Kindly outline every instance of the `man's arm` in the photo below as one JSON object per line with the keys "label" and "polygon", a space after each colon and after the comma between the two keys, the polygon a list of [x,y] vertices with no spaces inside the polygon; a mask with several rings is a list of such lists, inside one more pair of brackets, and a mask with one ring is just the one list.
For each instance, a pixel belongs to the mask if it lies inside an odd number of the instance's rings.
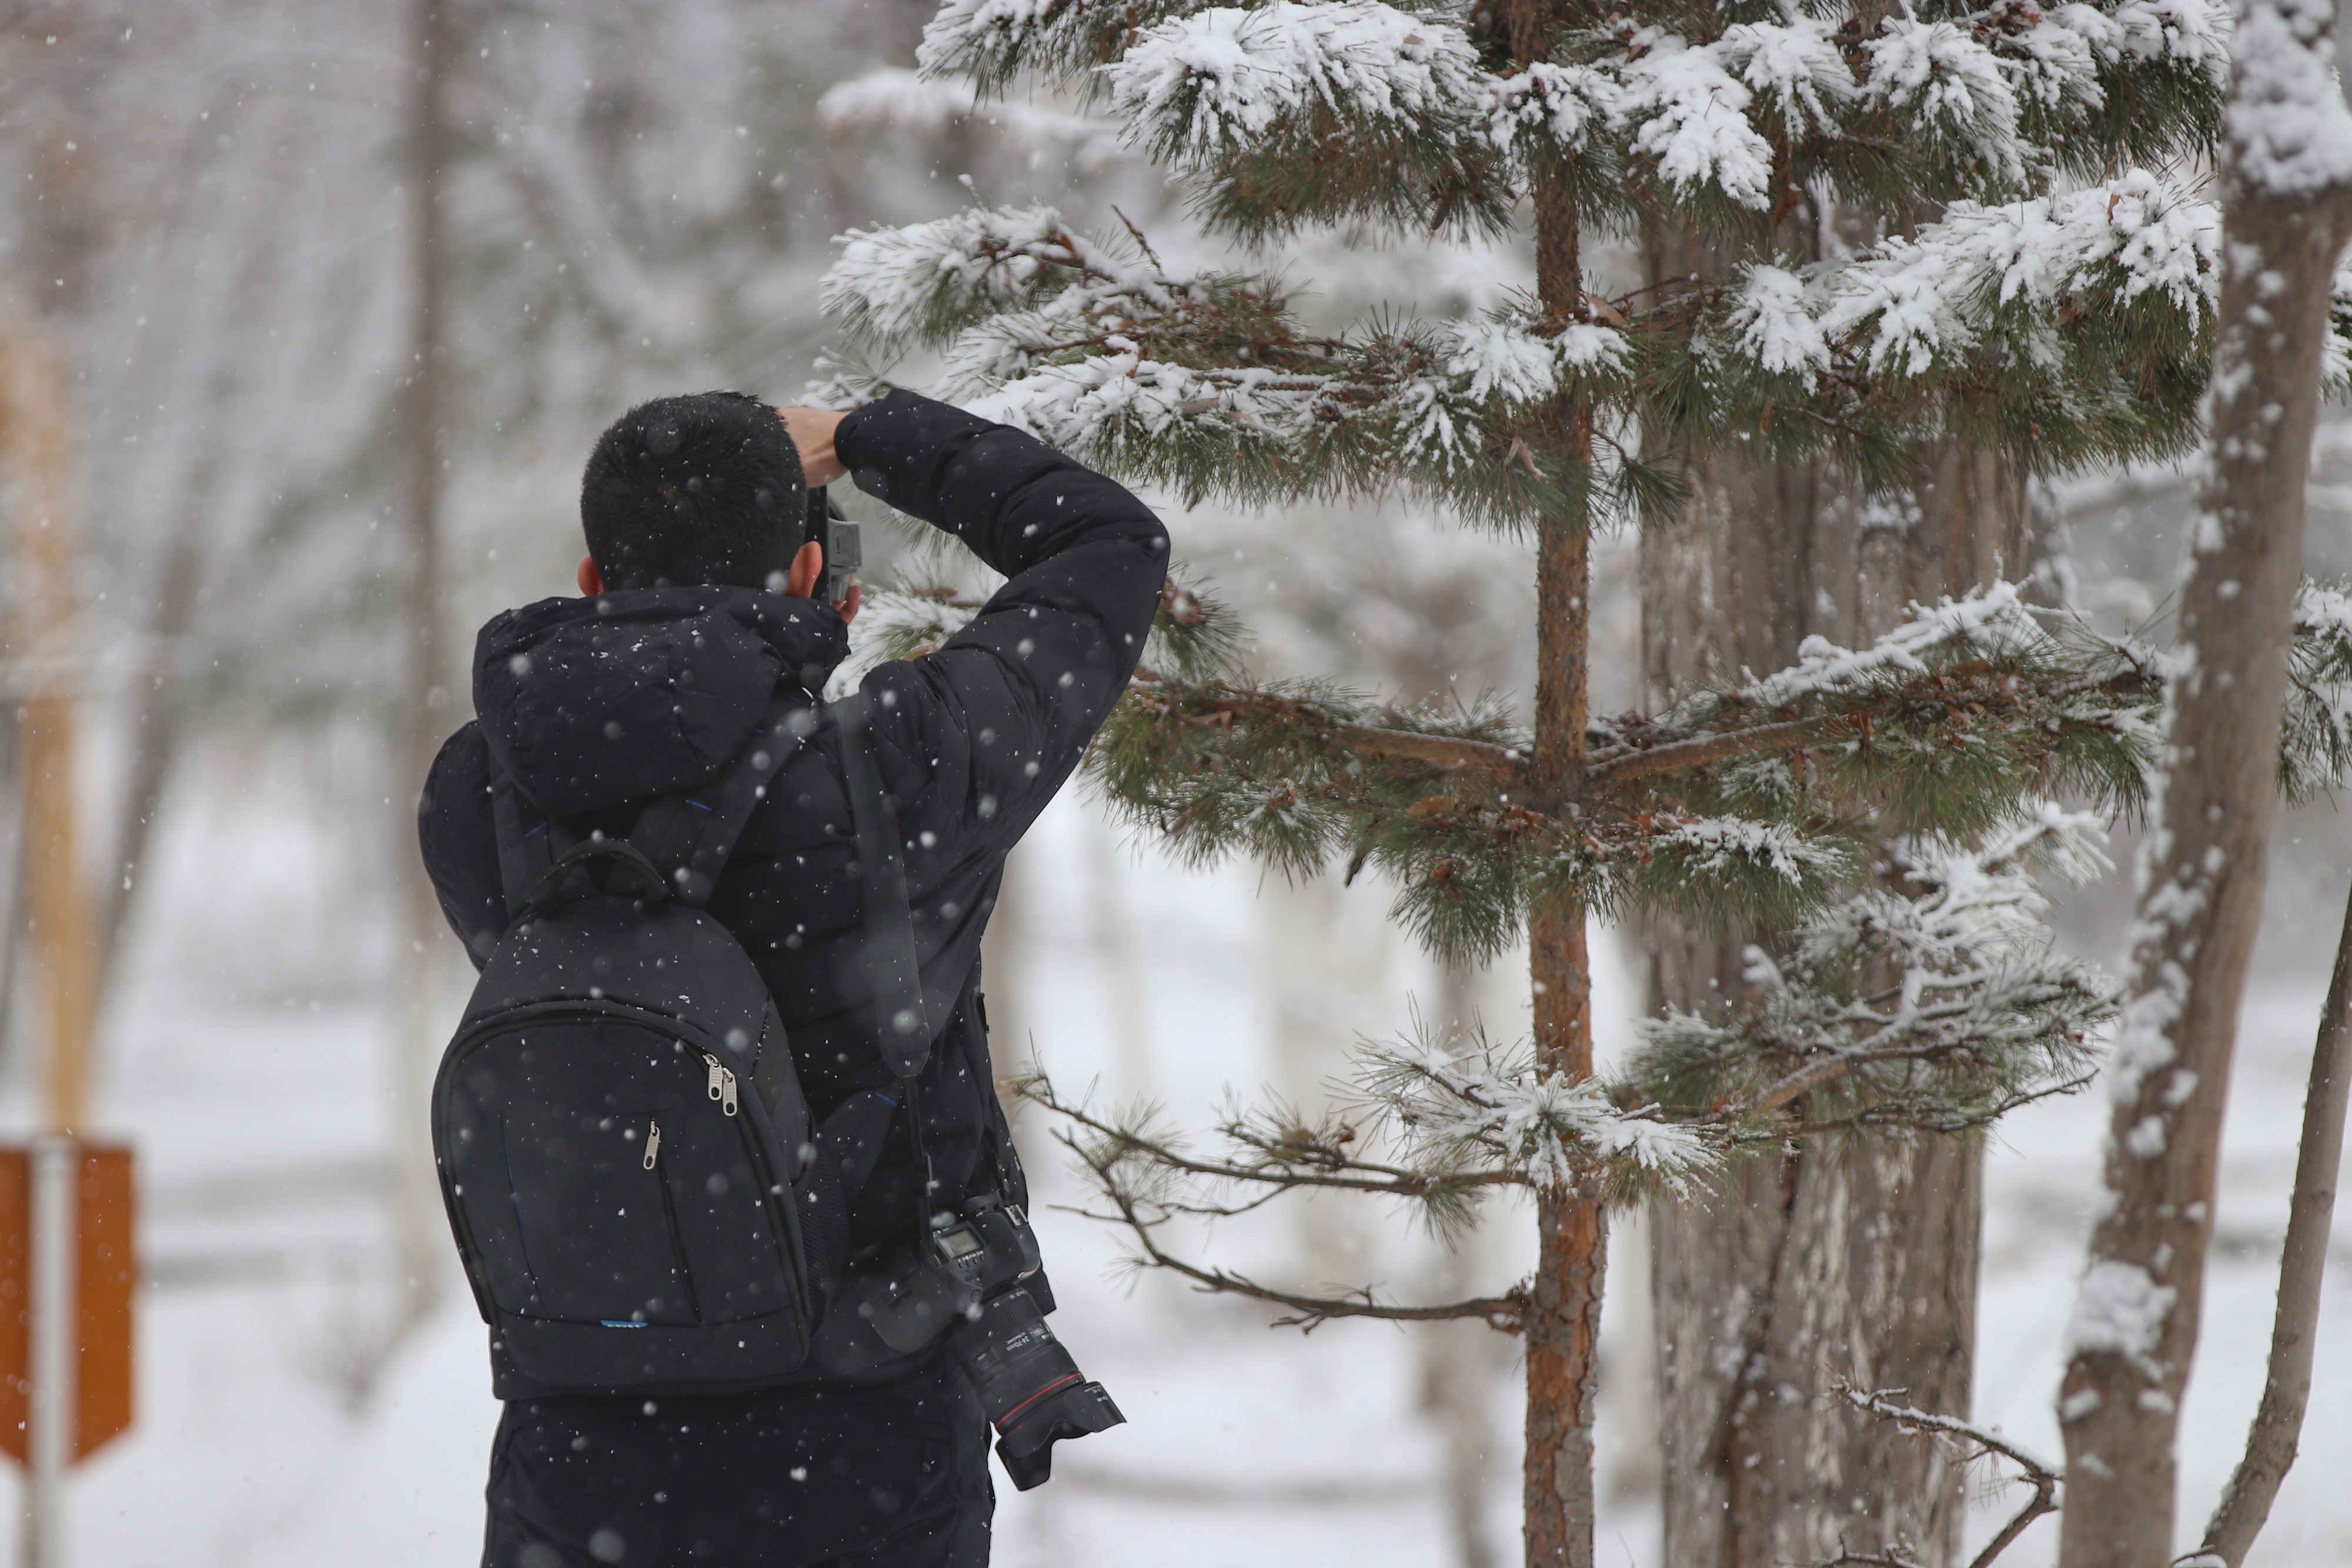
{"label": "man's arm", "polygon": [[1003,847],[1018,838],[1073,769],[1139,663],[1169,565],[1169,537],[1158,518],[1130,492],[1021,432],[901,391],[843,418],[834,434],[834,449],[860,488],[954,535],[1009,580],[969,626],[924,658],[878,666],[864,682],[885,750],[898,753],[893,789],[917,772],[927,820],[953,809],[965,833]]}

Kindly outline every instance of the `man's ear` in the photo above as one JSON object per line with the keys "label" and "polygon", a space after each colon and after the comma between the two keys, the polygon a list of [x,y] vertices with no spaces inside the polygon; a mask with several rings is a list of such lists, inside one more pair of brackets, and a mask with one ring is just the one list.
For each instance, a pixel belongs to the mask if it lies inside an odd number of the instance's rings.
{"label": "man's ear", "polygon": [[592,556],[583,555],[579,563],[576,575],[576,581],[583,595],[592,597],[603,594],[605,591],[605,585],[600,570]]}
{"label": "man's ear", "polygon": [[784,591],[788,596],[810,598],[815,595],[820,575],[824,570],[824,553],[822,546],[814,540],[801,546],[792,559],[787,574]]}

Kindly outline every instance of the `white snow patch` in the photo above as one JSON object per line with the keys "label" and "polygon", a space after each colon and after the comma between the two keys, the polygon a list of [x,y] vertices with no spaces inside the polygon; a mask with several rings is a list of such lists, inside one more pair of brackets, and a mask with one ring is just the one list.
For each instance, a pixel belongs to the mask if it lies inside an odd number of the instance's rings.
{"label": "white snow patch", "polygon": [[2127,1357],[2154,1375],[2146,1363],[2160,1340],[2164,1325],[2178,1295],[2172,1288],[2159,1285],[2147,1270],[2134,1264],[2112,1259],[2095,1260],[2084,1273],[2062,1343],[2066,1359],[2084,1354],[2109,1353]]}
{"label": "white snow patch", "polygon": [[2236,74],[2226,118],[2233,173],[2255,188],[2281,196],[2306,196],[2352,183],[2352,118],[2336,78],[2332,29],[2336,14],[2330,0],[2245,0],[2231,47]]}

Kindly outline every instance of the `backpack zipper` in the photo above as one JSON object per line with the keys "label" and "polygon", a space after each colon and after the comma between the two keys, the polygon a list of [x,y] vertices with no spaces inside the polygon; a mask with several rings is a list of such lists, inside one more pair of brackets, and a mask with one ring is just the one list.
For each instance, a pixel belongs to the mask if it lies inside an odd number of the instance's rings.
{"label": "backpack zipper", "polygon": [[657,1121],[649,1121],[646,1150],[642,1161],[643,1168],[648,1171],[656,1170],[661,1138],[661,1134]]}
{"label": "backpack zipper", "polygon": [[723,1114],[732,1117],[739,1113],[738,1082],[736,1075],[722,1064],[715,1056],[706,1052],[704,1057],[709,1069],[708,1088],[709,1098],[723,1102]]}

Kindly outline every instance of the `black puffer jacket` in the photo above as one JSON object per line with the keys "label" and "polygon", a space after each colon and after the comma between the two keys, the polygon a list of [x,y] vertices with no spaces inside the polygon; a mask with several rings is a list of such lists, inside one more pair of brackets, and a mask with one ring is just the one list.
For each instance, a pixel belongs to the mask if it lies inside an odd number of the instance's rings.
{"label": "black puffer jacket", "polygon": [[[944,1207],[987,1188],[1021,1199],[1021,1179],[992,1088],[978,980],[979,940],[997,895],[1004,856],[1070,774],[1139,661],[1168,564],[1169,540],[1159,520],[1130,493],[1020,433],[902,391],[852,414],[838,426],[835,447],[861,487],[956,536],[1010,580],[971,624],[931,654],[879,666],[863,680],[884,783],[898,805],[926,996],[955,1004],[921,1082],[927,1143]],[[780,682],[817,692],[847,649],[844,622],[825,604],[740,588],[699,586],[548,600],[498,616],[480,632],[474,672],[478,719],[447,741],[432,769],[420,810],[423,855],[447,917],[479,967],[506,928],[490,803],[489,760],[495,755],[531,805],[582,827],[625,832],[644,800],[701,783],[742,746]],[[818,1116],[852,1092],[889,1081],[875,1046],[870,994],[856,939],[863,926],[837,732],[828,716],[786,766],[746,830],[709,906],[759,963],[785,1024],[803,1087]],[[853,1246],[877,1245],[906,1226],[915,1176],[897,1137],[853,1214]]]}

